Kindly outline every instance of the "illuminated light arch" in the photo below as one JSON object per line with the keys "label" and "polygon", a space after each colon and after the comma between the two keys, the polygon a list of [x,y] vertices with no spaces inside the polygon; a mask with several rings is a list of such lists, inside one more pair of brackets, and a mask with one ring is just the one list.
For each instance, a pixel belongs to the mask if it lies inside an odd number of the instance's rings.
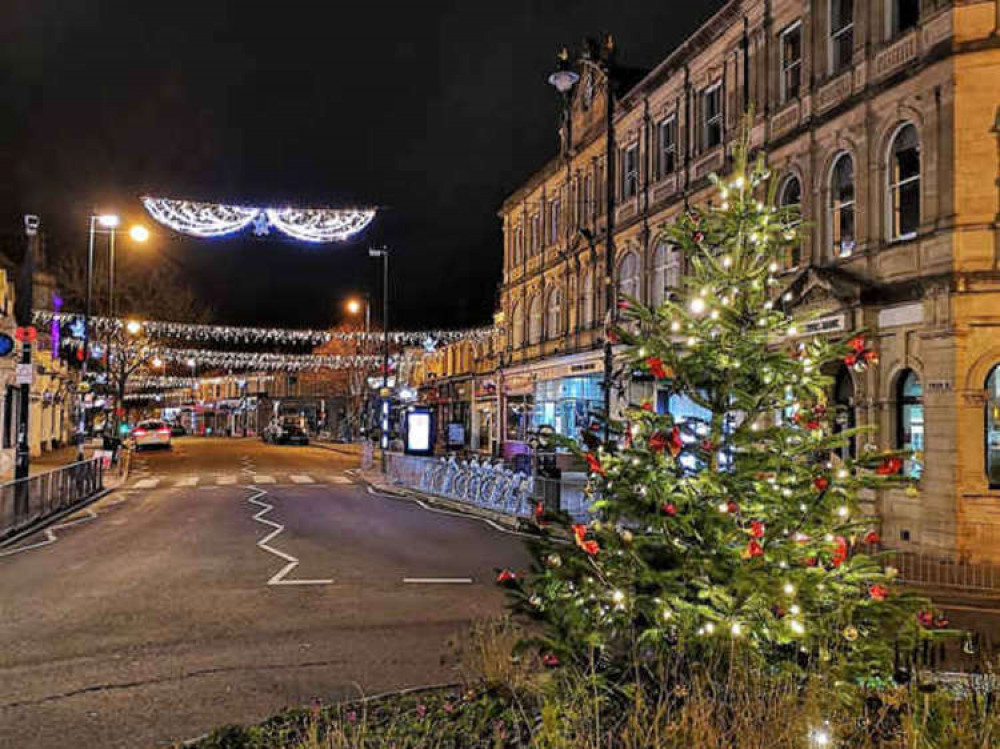
{"label": "illuminated light arch", "polygon": [[226,205],[146,196],[141,198],[142,203],[151,216],[160,223],[178,232],[204,238],[223,236],[240,230],[250,225],[260,212],[257,208],[244,206]]}
{"label": "illuminated light arch", "polygon": [[265,212],[270,223],[282,232],[299,240],[318,243],[342,241],[364,229],[374,219],[375,210],[298,209],[294,208],[273,209],[269,208]]}
{"label": "illuminated light arch", "polygon": [[368,226],[374,218],[376,210],[368,209],[298,208],[292,207],[269,208],[211,203],[145,196],[140,199],[151,216],[160,223],[177,232],[203,238],[219,237],[240,231],[253,224],[258,234],[266,234],[270,225],[292,238],[313,243],[327,243],[347,240]]}

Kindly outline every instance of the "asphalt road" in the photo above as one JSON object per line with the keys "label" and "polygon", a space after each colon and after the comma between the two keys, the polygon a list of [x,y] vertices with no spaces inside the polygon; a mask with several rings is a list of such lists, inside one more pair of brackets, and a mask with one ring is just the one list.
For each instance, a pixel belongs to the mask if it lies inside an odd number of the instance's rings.
{"label": "asphalt road", "polygon": [[475,520],[431,513],[409,502],[377,497],[344,475],[357,461],[349,450],[267,446],[255,440],[178,439],[172,452],[141,453],[127,485],[48,534],[40,534],[0,557],[0,747],[74,749],[166,746],[225,723],[257,721],[285,706],[456,679],[454,643],[475,620],[503,612],[505,599],[494,583],[494,567],[525,567],[529,558],[520,540]]}

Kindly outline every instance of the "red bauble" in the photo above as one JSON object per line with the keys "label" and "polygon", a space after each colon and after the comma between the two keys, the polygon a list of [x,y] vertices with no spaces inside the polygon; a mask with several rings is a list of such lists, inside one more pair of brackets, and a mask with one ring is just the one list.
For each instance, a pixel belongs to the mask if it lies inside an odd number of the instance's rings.
{"label": "red bauble", "polygon": [[677,510],[676,506],[672,503],[664,503],[661,508],[666,515],[673,517],[677,515]]}
{"label": "red bauble", "polygon": [[829,484],[828,479],[822,476],[817,476],[813,481],[815,488],[822,492],[828,488]]}

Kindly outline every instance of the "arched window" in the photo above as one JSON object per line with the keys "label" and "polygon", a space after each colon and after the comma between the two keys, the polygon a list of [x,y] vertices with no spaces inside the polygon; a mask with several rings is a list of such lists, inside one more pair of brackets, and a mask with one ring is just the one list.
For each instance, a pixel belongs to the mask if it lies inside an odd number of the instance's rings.
{"label": "arched window", "polygon": [[594,275],[592,271],[588,269],[585,273],[582,285],[582,326],[584,330],[589,329],[593,326],[594,318]]}
{"label": "arched window", "polygon": [[898,129],[891,143],[889,154],[888,174],[889,226],[891,240],[909,239],[916,235],[920,222],[920,146],[916,128],[912,124],[908,123]]}
{"label": "arched window", "polygon": [[519,302],[515,304],[512,314],[511,333],[511,341],[512,349],[517,350],[524,344],[524,305]]}
{"label": "arched window", "polygon": [[985,448],[986,453],[985,458],[986,471],[991,488],[1000,488],[1000,365],[996,365],[991,371],[986,381]]}
{"label": "arched window", "polygon": [[[856,428],[855,396],[853,380],[848,369],[845,365],[841,365],[834,378],[834,389],[833,398],[834,412],[833,429],[835,435]],[[847,444],[839,448],[841,459],[850,458],[856,456],[856,438],[852,435],[847,439]]]}
{"label": "arched window", "polygon": [[566,302],[568,314],[567,331],[569,333],[575,332],[577,326],[578,316],[578,294],[577,281],[576,276],[569,276]]}
{"label": "arched window", "polygon": [[[781,187],[777,203],[781,207],[795,207],[801,210],[802,190],[801,183],[797,176],[790,174]],[[789,249],[789,253],[786,262],[786,268],[790,269],[798,267],[801,257],[801,241]],[[801,223],[801,218],[793,222],[796,227]]]}
{"label": "arched window", "polygon": [[853,160],[850,154],[844,152],[837,157],[831,172],[830,187],[830,220],[833,257],[847,257],[853,254],[856,245],[855,230],[855,217],[856,205]]}
{"label": "arched window", "polygon": [[637,255],[633,252],[627,252],[618,265],[618,287],[619,297],[623,299],[626,297],[639,298],[639,263]]}
{"label": "arched window", "polygon": [[562,292],[560,287],[554,287],[548,295],[548,300],[546,326],[546,335],[549,340],[554,339],[559,337],[562,333]]}
{"label": "arched window", "polygon": [[528,323],[529,327],[528,340],[529,345],[537,344],[541,341],[542,333],[542,308],[540,295],[536,294],[531,299],[529,304]]}
{"label": "arched window", "polygon": [[679,287],[681,274],[680,252],[674,247],[666,243],[661,243],[656,248],[653,261],[653,274],[651,296],[651,303],[655,307],[662,305],[667,298],[667,290]]}
{"label": "arched window", "polygon": [[[896,406],[896,445],[898,449],[905,450],[922,451],[924,447],[924,422],[922,392],[922,386],[918,377],[913,370],[904,370],[897,379]],[[906,460],[904,466],[904,474],[919,479],[922,465],[916,460]]]}

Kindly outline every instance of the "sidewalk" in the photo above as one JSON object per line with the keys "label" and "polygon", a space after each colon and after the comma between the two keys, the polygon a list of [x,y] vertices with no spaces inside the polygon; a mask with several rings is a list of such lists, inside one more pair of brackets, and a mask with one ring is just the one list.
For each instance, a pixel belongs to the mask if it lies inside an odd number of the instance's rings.
{"label": "sidewalk", "polygon": [[[75,445],[69,445],[44,453],[40,456],[31,458],[29,468],[29,475],[33,476],[60,468],[64,466],[77,462],[77,449]],[[120,471],[118,465],[104,471],[104,485],[106,489],[114,489],[121,485],[127,476],[127,471]],[[100,439],[94,439],[84,445],[85,460],[91,459],[95,451],[101,449],[102,443]],[[0,483],[8,482],[14,479],[13,470],[0,474]],[[121,451],[119,455],[119,463],[130,460],[125,451]]]}

